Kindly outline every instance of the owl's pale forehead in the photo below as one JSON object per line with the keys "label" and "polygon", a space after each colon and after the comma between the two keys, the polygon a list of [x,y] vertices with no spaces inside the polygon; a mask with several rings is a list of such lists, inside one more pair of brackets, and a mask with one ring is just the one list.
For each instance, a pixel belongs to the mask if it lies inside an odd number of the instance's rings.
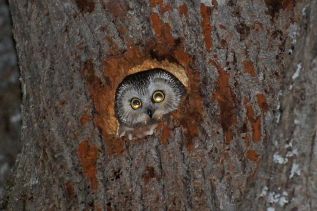
{"label": "owl's pale forehead", "polygon": [[164,90],[171,89],[173,85],[164,80],[157,80],[155,81],[151,80],[147,82],[149,83],[145,83],[141,85],[140,84],[130,85],[129,85],[122,87],[119,93],[120,94],[124,95],[128,95],[147,96],[152,95],[153,92],[157,90]]}
{"label": "owl's pale forehead", "polygon": [[176,77],[169,73],[163,70],[159,69],[152,69],[154,70],[143,71],[145,72],[140,72],[135,74],[129,75],[122,81],[118,88],[117,92],[117,96],[120,96],[124,95],[129,94],[147,95],[156,90],[157,89],[163,89],[168,88],[168,89],[172,88],[173,90],[179,88],[180,88],[181,84]]}
{"label": "owl's pale forehead", "polygon": [[173,80],[172,76],[162,71],[148,71],[144,72],[140,72],[140,73],[127,76],[123,81],[120,86],[123,88],[127,88],[130,86],[141,86],[141,87],[149,85],[149,83],[150,83],[157,79],[161,79],[169,81]]}
{"label": "owl's pale forehead", "polygon": [[145,94],[148,90],[148,87],[149,83],[126,83],[121,85],[118,91],[118,95],[122,95],[126,94],[133,95]]}

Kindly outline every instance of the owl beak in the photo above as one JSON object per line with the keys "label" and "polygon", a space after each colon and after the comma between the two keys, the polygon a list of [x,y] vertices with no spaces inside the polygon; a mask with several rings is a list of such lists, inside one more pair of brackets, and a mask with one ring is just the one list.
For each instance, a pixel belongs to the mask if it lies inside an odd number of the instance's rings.
{"label": "owl beak", "polygon": [[150,118],[154,117],[153,116],[153,112],[154,113],[152,109],[147,109],[147,111],[146,111]]}

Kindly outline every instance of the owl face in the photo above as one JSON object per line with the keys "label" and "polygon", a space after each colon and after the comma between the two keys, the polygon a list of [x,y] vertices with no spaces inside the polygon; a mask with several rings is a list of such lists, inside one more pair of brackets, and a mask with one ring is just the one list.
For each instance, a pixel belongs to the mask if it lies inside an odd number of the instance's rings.
{"label": "owl face", "polygon": [[117,117],[120,122],[130,127],[136,127],[136,126],[154,123],[160,120],[165,115],[177,109],[186,91],[184,86],[175,76],[168,72],[161,69],[156,68],[127,76],[118,87],[116,94],[116,101],[115,108]]}

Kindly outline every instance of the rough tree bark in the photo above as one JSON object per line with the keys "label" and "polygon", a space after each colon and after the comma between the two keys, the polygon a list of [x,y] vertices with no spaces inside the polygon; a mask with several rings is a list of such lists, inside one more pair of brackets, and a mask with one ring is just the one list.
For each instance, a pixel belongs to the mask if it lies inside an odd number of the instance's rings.
{"label": "rough tree bark", "polygon": [[[317,147],[316,143],[317,25],[317,2],[313,0],[236,0],[184,1],[162,0],[141,1],[75,0],[9,0],[14,26],[14,31],[23,82],[22,139],[24,146],[18,159],[9,194],[4,206],[10,210],[221,210],[317,210]],[[171,116],[154,135],[135,141],[129,141],[112,136],[109,132],[114,126],[108,121],[112,114],[113,95],[118,80],[126,74],[126,70],[149,59],[174,63],[183,66],[189,79],[188,95],[182,109]]]}

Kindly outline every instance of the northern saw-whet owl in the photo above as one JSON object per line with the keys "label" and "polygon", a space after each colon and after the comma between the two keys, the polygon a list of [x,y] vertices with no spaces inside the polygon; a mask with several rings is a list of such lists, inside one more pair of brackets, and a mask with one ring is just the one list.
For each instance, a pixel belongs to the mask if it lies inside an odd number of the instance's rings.
{"label": "northern saw-whet owl", "polygon": [[[115,106],[116,115],[120,123],[119,135],[123,136],[127,134],[130,141],[135,135],[138,139],[147,135],[152,135],[157,124],[163,117],[165,115],[176,110],[179,106],[183,97],[186,93],[186,90],[183,84],[172,74],[160,68],[156,68],[129,75],[120,83],[116,91]],[[132,132],[137,128],[145,128],[144,130],[140,130],[137,132]]]}

